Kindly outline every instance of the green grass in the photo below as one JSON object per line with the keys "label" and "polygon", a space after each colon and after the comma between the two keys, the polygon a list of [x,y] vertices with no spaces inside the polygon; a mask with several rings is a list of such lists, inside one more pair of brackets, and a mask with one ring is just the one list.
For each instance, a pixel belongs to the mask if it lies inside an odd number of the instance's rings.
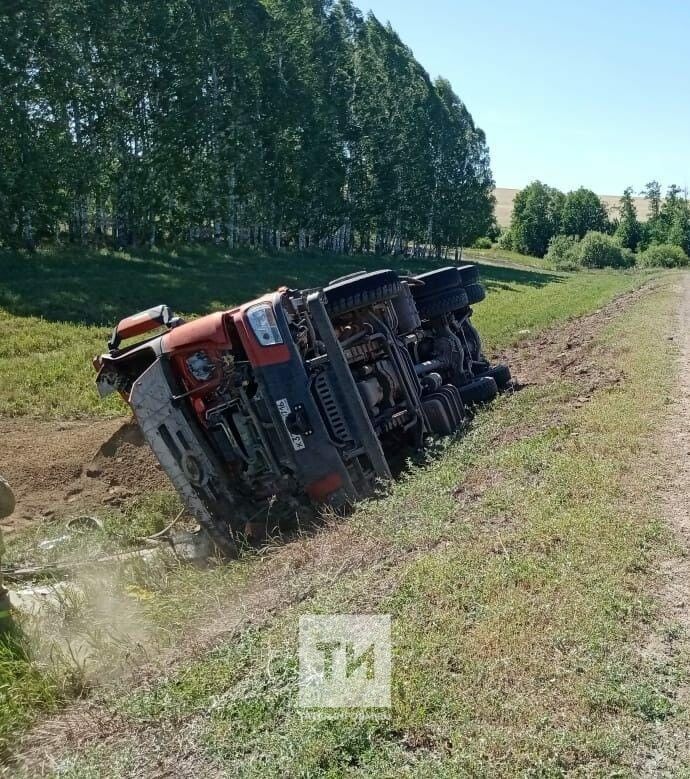
{"label": "green grass", "polygon": [[23,648],[13,640],[0,640],[0,766],[5,755],[5,746],[16,739],[18,729],[29,724],[37,711],[53,711],[64,698],[61,691],[65,689],[59,677],[52,668],[47,668],[34,661],[28,663]]}
{"label": "green grass", "polygon": [[[290,577],[293,591],[311,593],[315,582],[324,581],[319,598],[305,601],[307,609],[387,609],[407,620],[408,632],[400,638],[400,663],[410,663],[419,652],[430,661],[450,636],[432,629],[446,619],[464,636],[467,619],[485,599],[487,609],[502,615],[504,590],[523,569],[504,571],[505,558],[489,547],[481,521],[492,523],[500,512],[512,512],[509,531],[528,522],[536,509],[544,519],[561,504],[546,503],[535,474],[550,474],[546,455],[571,441],[563,431],[535,438],[525,451],[506,446],[497,460],[496,440],[504,429],[518,432],[541,426],[569,399],[573,389],[562,386],[522,393],[481,418],[465,441],[452,444],[431,467],[413,470],[387,500],[362,507],[335,535],[347,534],[339,554],[361,558],[358,539],[369,539],[377,550],[342,576],[340,557],[327,569],[320,552]],[[228,257],[218,251],[201,248],[127,255],[104,252],[45,252],[35,256],[5,255],[0,258],[0,415],[69,417],[121,414],[123,406],[97,400],[89,358],[103,348],[110,326],[122,316],[163,301],[189,314],[201,314],[248,299],[280,284],[315,285],[358,268],[388,265],[421,272],[435,266],[429,262],[315,256],[243,254]],[[286,759],[287,774],[302,762],[320,776],[324,765],[336,772],[353,759],[371,773],[380,764],[406,766],[410,752],[400,746],[403,731],[433,745],[451,737],[438,723],[448,714],[455,728],[475,715],[469,704],[445,699],[429,668],[395,681],[402,700],[396,705],[394,726],[368,724],[304,730],[289,705],[294,686],[294,612],[287,611],[266,630],[256,630],[231,646],[182,671],[184,694],[175,692],[178,681],[125,703],[128,715],[176,718],[182,711],[196,717],[224,678],[231,690],[239,667],[249,680],[250,706],[214,715],[200,733],[199,749],[211,760],[230,764],[253,743],[267,765]],[[50,629],[30,632],[31,663],[20,657],[0,657],[0,747],[43,710],[53,710],[88,685],[100,662],[115,666],[129,659],[126,628],[109,632],[97,581],[87,583],[94,600],[60,609]],[[244,592],[265,576],[265,566],[252,555],[234,565],[201,572],[182,565],[152,572],[133,565],[102,584],[106,605],[131,619],[134,631],[146,630],[145,651],[157,651],[210,616],[224,617],[238,592]],[[485,265],[481,274],[490,294],[474,315],[490,348],[499,348],[561,321],[593,310],[648,279],[650,274],[602,272],[572,274]],[[119,548],[168,523],[178,508],[167,496],[154,496],[120,514],[107,515],[104,533],[45,556],[44,563],[64,554],[79,555]],[[88,641],[94,652],[95,670],[59,652],[47,658],[45,636]],[[501,483],[459,511],[451,488],[494,471]],[[278,689],[268,691],[254,652],[271,651],[273,640],[288,653],[277,659]],[[36,559],[36,533],[14,539],[9,553],[16,559]],[[485,673],[477,647],[449,644],[453,652],[468,651],[467,674]],[[524,569],[525,582],[542,575],[544,592],[559,593],[545,571],[530,560]],[[301,744],[291,758],[279,754],[283,740],[269,735],[282,727]],[[635,692],[641,707],[655,712],[666,705],[645,690]],[[592,693],[596,700],[628,700],[604,684]],[[469,730],[451,735],[480,766],[484,758],[465,745]],[[390,592],[379,595],[381,566],[393,576]],[[634,441],[640,413],[638,409],[624,422]],[[654,329],[644,331],[647,341],[658,336],[664,320],[658,317]],[[414,734],[426,721],[442,735]],[[112,755],[113,765],[125,765],[125,752]],[[446,759],[431,748],[429,760]],[[377,751],[362,758],[372,740]],[[578,471],[587,492],[588,474]],[[450,676],[441,668],[438,679],[456,679]],[[452,595],[468,591],[467,602]],[[639,358],[642,345],[630,346]],[[471,694],[481,701],[481,688]]]}
{"label": "green grass", "polygon": [[536,257],[498,248],[484,249],[476,249],[472,248],[464,251],[464,256],[467,261],[475,262],[487,261],[485,262],[536,268],[549,270],[551,265],[543,258]]}
{"label": "green grass", "polygon": [[[633,756],[638,742],[653,739],[653,723],[676,714],[666,671],[648,665],[634,650],[641,626],[654,616],[650,584],[666,539],[644,485],[655,477],[656,462],[647,452],[674,376],[667,334],[674,297],[666,287],[612,324],[598,344],[598,359],[624,370],[627,382],[598,391],[583,409],[573,403],[581,389],[566,382],[524,391],[481,416],[470,435],[451,444],[432,467],[413,471],[387,499],[361,507],[348,525],[365,551],[363,564],[328,580],[312,597],[283,611],[263,628],[249,628],[208,655],[174,670],[145,690],[108,703],[131,720],[134,731],[149,724],[146,738],[158,739],[157,750],[174,749],[170,735],[183,723],[201,762],[234,776],[484,776],[633,775]],[[300,613],[358,613],[391,613],[394,621],[393,711],[390,721],[353,716],[329,721],[306,719],[295,705],[297,676],[296,627]],[[72,762],[72,776],[85,776],[86,765],[126,764],[132,746],[125,739],[118,748],[94,749]]]}
{"label": "green grass", "polygon": [[[413,468],[385,499],[363,505],[344,523],[271,554],[207,572],[178,568],[159,578],[133,573],[124,588],[137,586],[146,619],[164,629],[171,642],[211,612],[227,626],[265,586],[269,609],[212,651],[167,670],[131,694],[104,692],[103,706],[124,717],[136,739],[128,737],[72,755],[62,766],[62,777],[115,776],[141,771],[150,754],[174,754],[183,727],[185,755],[194,754],[201,774],[207,769],[235,776],[484,776],[631,775],[636,745],[653,742],[655,722],[681,714],[672,694],[680,669],[652,667],[634,650],[643,625],[653,621],[652,581],[667,541],[647,485],[656,480],[658,464],[651,445],[673,378],[672,345],[667,339],[675,299],[670,280],[610,325],[595,344],[594,361],[622,372],[626,381],[599,389],[583,407],[577,400],[583,389],[566,381],[527,389],[480,415],[467,436],[444,446],[427,467]],[[394,621],[393,711],[390,721],[354,717],[325,721],[306,719],[296,707],[296,626],[300,613],[391,613]],[[597,305],[638,277],[583,274],[591,286],[587,304],[566,295],[538,321]],[[496,308],[495,338],[510,332],[521,311],[517,289],[495,293],[510,303]],[[142,506],[142,527],[157,527],[175,507]]]}
{"label": "green grass", "polygon": [[[200,247],[132,254],[67,250],[41,252],[31,256],[5,254],[0,256],[0,415],[66,418],[119,415],[125,410],[117,397],[101,401],[96,394],[91,359],[104,350],[112,326],[123,317],[162,302],[187,315],[200,315],[252,299],[267,290],[283,285],[310,287],[361,268],[372,269],[389,265],[406,272],[430,270],[440,263],[422,260],[287,254],[273,255],[242,252],[228,256],[219,250]],[[477,307],[476,318],[489,348],[500,348],[520,338],[520,330],[539,330],[553,323],[589,311],[641,282],[645,274],[604,272],[571,274],[524,268],[483,265],[480,273],[489,293],[487,301]]]}

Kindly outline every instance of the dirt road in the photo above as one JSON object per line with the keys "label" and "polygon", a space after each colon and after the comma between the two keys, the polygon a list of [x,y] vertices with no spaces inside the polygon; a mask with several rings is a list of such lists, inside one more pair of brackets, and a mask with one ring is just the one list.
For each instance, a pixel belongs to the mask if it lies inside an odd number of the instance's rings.
{"label": "dirt road", "polygon": [[[690,658],[690,274],[685,274],[682,282],[682,293],[677,318],[677,326],[673,338],[678,347],[677,386],[671,396],[670,414],[661,432],[661,446],[663,469],[657,486],[661,515],[673,535],[674,555],[662,563],[659,597],[660,611],[658,623],[644,650],[649,659],[667,672],[669,681],[666,693],[675,704],[683,709],[690,708],[690,680],[687,669]],[[657,729],[658,742],[647,749],[641,763],[641,775],[650,777],[677,776],[690,761],[690,722],[686,714],[659,722]]]}

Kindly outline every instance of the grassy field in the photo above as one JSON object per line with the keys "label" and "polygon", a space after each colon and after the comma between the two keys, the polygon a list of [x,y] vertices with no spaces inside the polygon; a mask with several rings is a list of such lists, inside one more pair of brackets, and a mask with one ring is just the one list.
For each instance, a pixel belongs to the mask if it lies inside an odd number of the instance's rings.
{"label": "grassy field", "polygon": [[485,249],[475,249],[473,248],[464,250],[464,256],[467,261],[489,264],[496,264],[510,267],[511,266],[527,267],[546,270],[553,270],[545,259],[522,254],[497,248]]}
{"label": "grassy field", "polygon": [[[387,776],[633,776],[639,745],[653,742],[655,722],[681,714],[670,692],[680,670],[655,666],[635,651],[642,629],[653,621],[652,581],[668,542],[647,486],[656,476],[654,437],[673,377],[672,344],[667,340],[675,297],[671,277],[666,281],[598,333],[592,354],[593,366],[618,372],[625,379],[599,388],[582,404],[582,387],[573,381],[554,381],[505,398],[477,418],[469,435],[450,443],[429,467],[413,469],[386,499],[364,505],[347,521],[261,557],[250,556],[232,567],[203,572],[179,569],[161,577],[133,578],[144,615],[173,637],[194,629],[189,610],[223,617],[229,636],[173,667],[162,667],[137,689],[124,693],[118,684],[98,696],[105,723],[93,728],[91,747],[61,756],[61,778],[136,776],[174,766],[188,775],[221,774],[246,777]],[[388,613],[393,619],[393,705],[391,718],[308,719],[297,707],[297,618],[304,613]],[[107,732],[111,716],[119,734],[101,745],[100,726]],[[251,619],[234,620],[251,603]]]}
{"label": "grassy field", "polygon": [[[231,640],[174,670],[160,669],[165,678],[125,697],[102,687],[102,705],[139,730],[154,721],[161,740],[186,722],[199,758],[234,775],[289,775],[393,774],[406,768],[420,775],[475,773],[511,775],[529,765],[543,765],[546,772],[582,765],[604,770],[627,761],[632,739],[643,736],[648,723],[671,710],[652,673],[632,660],[628,644],[650,605],[642,595],[649,559],[659,544],[659,530],[639,490],[654,463],[635,459],[661,406],[671,370],[664,334],[672,297],[668,285],[612,327],[601,345],[603,358],[616,360],[630,381],[595,396],[584,410],[571,405],[580,389],[565,382],[526,390],[478,417],[470,434],[444,449],[430,467],[413,469],[386,500],[364,506],[347,522],[266,555],[251,555],[231,566],[200,572],[184,566],[153,573],[134,566],[112,580],[89,583],[96,601],[63,604],[52,629],[41,628],[31,663],[6,653],[0,657],[0,743],[9,743],[38,712],[57,708],[106,678],[102,666],[117,670],[172,645],[210,620],[234,625],[258,587],[270,583],[269,612],[251,628],[239,621]],[[225,256],[202,249],[124,257],[107,253],[4,257],[0,269],[0,413],[65,417],[120,412],[96,401],[88,359],[104,344],[108,323],[153,303],[167,302],[184,312],[204,313],[285,283],[315,284],[376,261],[360,258]],[[384,611],[394,615],[396,656],[393,720],[305,723],[294,707],[296,617],[303,611]],[[491,348],[499,348],[555,324],[593,310],[651,278],[640,273],[553,273],[538,268],[482,267],[489,294],[475,317]],[[105,512],[105,530],[88,541],[107,552],[165,525],[179,510],[175,498],[153,495],[122,512]],[[67,777],[131,775],[142,756],[135,745],[116,744],[77,755]],[[45,636],[91,641],[94,657],[87,664],[67,652],[46,654]],[[10,555],[25,560],[39,537],[37,532],[13,539]],[[109,627],[113,609],[125,617],[116,631]],[[404,269],[428,270],[430,263],[409,262]],[[266,657],[271,656],[271,684],[264,675]]]}
{"label": "grassy field", "polygon": [[[122,406],[115,397],[103,402],[96,396],[91,358],[104,350],[111,328],[120,318],[163,302],[186,315],[199,315],[246,301],[279,285],[314,286],[361,268],[373,269],[389,263],[399,270],[420,272],[439,266],[435,261],[283,254],[276,256],[240,253],[229,257],[217,249],[188,248],[175,251],[144,252],[137,254],[74,251],[46,252],[31,256],[1,255],[0,263],[0,415],[68,418],[122,414]],[[513,254],[504,259],[488,251],[491,263],[508,261],[510,265],[485,264],[480,270],[489,294],[488,301],[477,308],[476,316],[489,348],[500,348],[524,336],[520,331],[539,329],[566,317],[577,316],[641,282],[643,275],[607,272],[570,274],[551,272],[540,266],[542,261]],[[515,267],[529,262],[532,267]]]}

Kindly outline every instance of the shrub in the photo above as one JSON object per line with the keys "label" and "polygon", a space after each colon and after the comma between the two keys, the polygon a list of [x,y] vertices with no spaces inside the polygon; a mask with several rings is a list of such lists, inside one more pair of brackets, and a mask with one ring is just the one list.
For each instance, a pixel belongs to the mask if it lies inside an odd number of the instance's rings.
{"label": "shrub", "polygon": [[492,242],[496,242],[499,238],[501,234],[502,230],[500,226],[494,221],[492,225],[487,229],[486,235]]}
{"label": "shrub", "polygon": [[615,267],[630,267],[630,255],[624,254],[622,248],[611,236],[597,232],[588,232],[582,240],[579,247],[579,261],[582,266],[590,268]]}
{"label": "shrub", "polygon": [[478,249],[491,249],[493,244],[489,237],[481,237],[476,239],[473,245],[473,248]]}
{"label": "shrub", "polygon": [[579,240],[576,236],[558,235],[552,238],[549,244],[549,248],[545,259],[555,268],[566,270],[575,270],[580,267],[579,256]]}
{"label": "shrub", "polygon": [[637,262],[637,257],[636,253],[632,250],[627,248],[622,248],[622,252],[624,259],[625,263],[625,267],[634,267]]}
{"label": "shrub", "polygon": [[686,266],[690,263],[690,260],[682,248],[676,245],[664,244],[652,245],[639,255],[638,264],[643,267],[661,267],[670,268]]}
{"label": "shrub", "polygon": [[507,251],[513,251],[513,238],[512,233],[510,229],[506,229],[501,232],[498,241],[498,245],[500,249]]}

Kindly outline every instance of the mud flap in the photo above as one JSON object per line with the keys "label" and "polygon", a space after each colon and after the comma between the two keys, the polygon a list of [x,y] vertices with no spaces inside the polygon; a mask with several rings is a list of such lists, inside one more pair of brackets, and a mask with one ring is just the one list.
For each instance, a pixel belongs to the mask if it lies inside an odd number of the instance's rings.
{"label": "mud flap", "polygon": [[201,442],[200,437],[181,407],[173,402],[174,391],[168,379],[163,361],[159,358],[138,378],[132,389],[129,401],[142,432],[163,469],[174,485],[185,505],[224,553],[234,556],[236,547],[232,537],[232,528],[241,529],[244,524],[232,495],[222,483],[223,468],[211,450]]}

